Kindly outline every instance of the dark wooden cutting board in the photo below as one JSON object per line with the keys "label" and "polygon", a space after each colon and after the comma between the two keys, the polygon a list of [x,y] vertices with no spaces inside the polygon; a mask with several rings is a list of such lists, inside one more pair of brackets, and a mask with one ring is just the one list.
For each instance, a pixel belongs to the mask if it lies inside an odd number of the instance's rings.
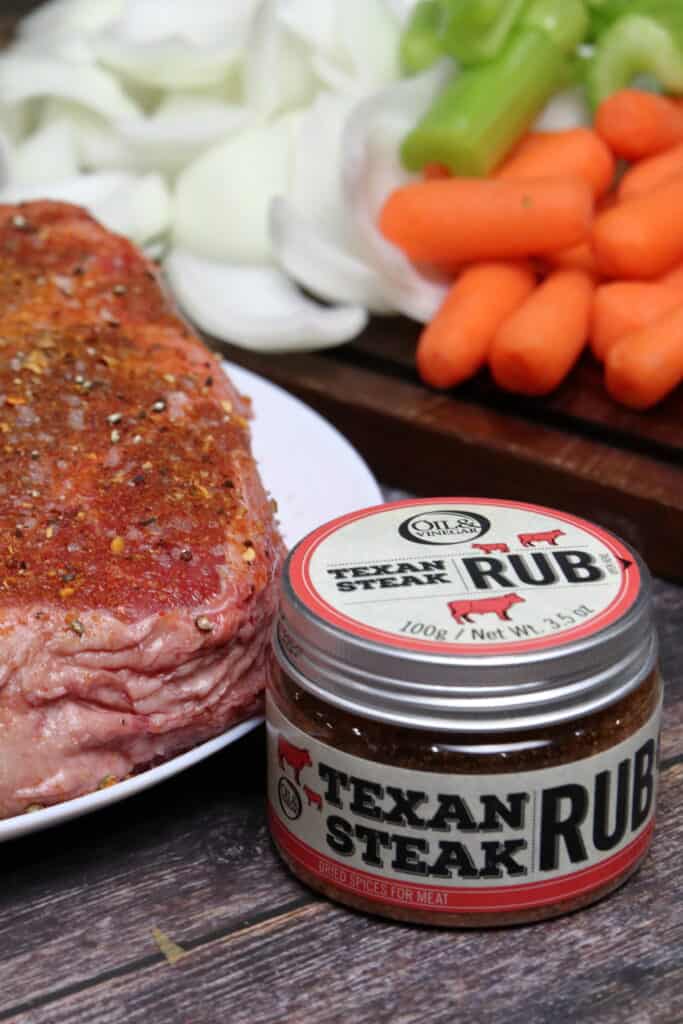
{"label": "dark wooden cutting board", "polygon": [[437,393],[422,385],[414,369],[414,350],[419,327],[402,318],[375,319],[357,342],[322,353],[262,356],[230,346],[223,347],[226,357],[266,377],[309,403],[336,425],[362,453],[378,478],[388,485],[425,495],[489,495],[549,504],[592,519],[612,529],[641,550],[654,573],[669,579],[683,580],[683,392],[679,391],[651,412],[639,415],[614,404],[604,392],[599,365],[588,354],[556,394],[540,401],[503,394],[485,376],[451,393]]}

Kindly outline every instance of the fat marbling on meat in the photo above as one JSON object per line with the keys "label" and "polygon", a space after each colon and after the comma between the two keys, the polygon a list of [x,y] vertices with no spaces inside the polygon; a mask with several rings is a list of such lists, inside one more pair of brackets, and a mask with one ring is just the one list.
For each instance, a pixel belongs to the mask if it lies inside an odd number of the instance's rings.
{"label": "fat marbling on meat", "polygon": [[155,268],[127,240],[109,233],[79,207],[38,201],[0,210],[0,818],[87,793],[189,748],[259,710],[271,662],[269,639],[283,549],[274,518],[274,505],[264,490],[250,448],[248,401],[237,393],[218,361],[178,317],[161,288]]}

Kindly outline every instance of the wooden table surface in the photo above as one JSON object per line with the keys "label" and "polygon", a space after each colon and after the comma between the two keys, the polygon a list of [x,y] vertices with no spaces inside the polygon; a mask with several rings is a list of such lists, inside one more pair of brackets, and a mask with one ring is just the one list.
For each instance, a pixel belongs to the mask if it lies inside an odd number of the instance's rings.
{"label": "wooden table surface", "polygon": [[[679,1024],[683,1019],[683,925],[681,844],[683,840],[683,588],[657,582],[656,601],[667,687],[662,752],[660,809],[653,851],[637,875],[618,892],[594,907],[553,922],[503,930],[453,932],[388,923],[334,906],[301,886],[281,864],[268,838],[264,802],[264,734],[262,728],[208,761],[146,793],[72,823],[3,845],[0,926],[0,1022],[106,1024],[332,1024],[455,1022],[523,1024],[594,1022],[601,1024]],[[161,952],[156,928],[186,952],[174,965]]]}

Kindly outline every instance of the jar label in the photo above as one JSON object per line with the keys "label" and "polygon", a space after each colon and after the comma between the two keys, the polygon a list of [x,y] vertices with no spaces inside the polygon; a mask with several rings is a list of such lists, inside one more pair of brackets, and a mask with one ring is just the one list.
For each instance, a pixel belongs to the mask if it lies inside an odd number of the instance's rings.
{"label": "jar label", "polygon": [[557,767],[525,772],[489,774],[443,774],[399,768],[350,755],[312,738],[285,717],[268,694],[267,703],[269,813],[273,835],[282,850],[297,865],[335,887],[371,902],[444,913],[499,912],[560,903],[599,888],[622,876],[646,851],[654,824],[661,705],[643,727],[610,750]]}
{"label": "jar label", "polygon": [[481,499],[453,498],[406,501],[353,513],[324,526],[305,539],[293,553],[288,576],[297,597],[322,620],[353,635],[408,650],[476,654],[534,651],[577,640],[595,633],[624,615],[637,599],[641,583],[640,570],[631,552],[614,536],[587,521],[554,510],[520,503]]}

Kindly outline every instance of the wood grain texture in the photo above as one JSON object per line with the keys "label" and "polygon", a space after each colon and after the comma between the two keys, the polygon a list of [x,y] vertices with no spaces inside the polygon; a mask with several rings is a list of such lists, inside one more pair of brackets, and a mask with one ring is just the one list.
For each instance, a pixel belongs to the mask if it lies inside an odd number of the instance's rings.
{"label": "wood grain texture", "polygon": [[[652,453],[655,447],[668,455],[683,455],[683,389],[679,389],[649,413],[637,413],[611,400],[603,385],[601,366],[588,352],[556,392],[543,398],[537,399],[509,394],[496,387],[488,374],[484,373],[455,392],[457,396],[508,412],[582,433],[611,438],[629,447]],[[332,358],[359,363],[416,383],[415,354],[419,326],[404,318],[374,319],[369,328],[353,343],[330,354]]]}
{"label": "wood grain texture", "polygon": [[[660,646],[660,664],[665,684],[665,702],[661,748],[664,761],[683,756],[683,588],[671,586],[655,580],[654,593],[654,603]],[[681,899],[683,902],[683,883],[681,889]],[[683,920],[683,909],[680,916]]]}
{"label": "wood grain texture", "polygon": [[263,805],[265,755],[262,732],[250,736],[209,761],[158,788],[89,817],[2,847],[3,889],[0,917],[0,1019],[8,1006],[22,1003],[28,994],[39,999],[56,987],[87,984],[114,965],[121,967],[158,952],[150,931],[155,925],[184,947],[209,933],[224,932],[302,897],[304,890],[274,858],[264,872],[263,857],[270,847]]}
{"label": "wood grain texture", "polygon": [[589,910],[542,925],[493,932],[451,933],[389,924],[318,902],[274,915],[268,923],[212,939],[195,947],[173,968],[158,957],[28,1012],[3,1019],[41,1024],[99,1024],[147,1024],[150,1020],[173,1024],[213,1024],[221,1013],[233,1024],[298,1024],[303,1021],[410,1024],[467,1020],[513,1024],[544,1024],[564,1020],[575,1022],[680,1024],[683,1014],[683,922],[670,906],[678,884],[680,844],[683,832],[678,810],[683,789],[683,765],[677,762],[663,772],[659,829],[655,849],[638,874],[616,894]]}

